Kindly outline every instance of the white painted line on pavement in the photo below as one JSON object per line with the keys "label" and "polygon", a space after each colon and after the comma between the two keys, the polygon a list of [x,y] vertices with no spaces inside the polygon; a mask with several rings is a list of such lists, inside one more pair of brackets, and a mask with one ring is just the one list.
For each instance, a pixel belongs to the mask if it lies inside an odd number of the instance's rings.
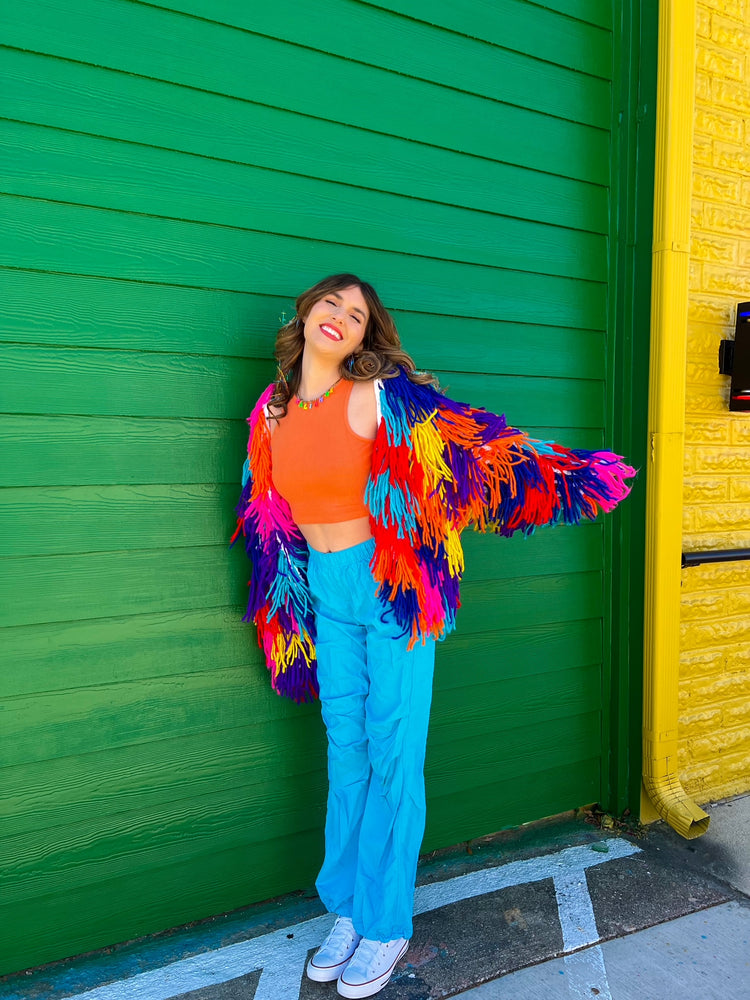
{"label": "white painted line on pavement", "polygon": [[318,946],[331,928],[335,918],[328,913],[310,920],[288,926],[261,936],[173,962],[165,966],[77,994],[70,1000],[167,1000],[186,992],[229,981],[259,969],[263,969],[254,1000],[277,1000],[298,995],[308,949]]}
{"label": "white painted line on pavement", "polygon": [[623,840],[614,838],[605,842],[609,848],[608,853],[595,852],[587,845],[567,848],[555,853],[517,861],[459,876],[440,882],[418,886],[415,892],[415,915],[458,901],[516,885],[529,883],[555,877],[566,872],[576,872],[581,877],[587,868],[640,852],[640,848]]}
{"label": "white painted line on pavement", "polygon": [[590,999],[593,995],[592,986],[597,989],[600,1000],[612,1000],[601,946],[589,947],[600,939],[584,870],[572,870],[553,877],[563,938],[564,958],[569,989],[572,996]]}
{"label": "white painted line on pavement", "polygon": [[[574,953],[563,955],[568,989],[571,997],[589,1000],[596,996],[598,1000],[612,1000],[604,959],[603,951],[600,944]],[[596,988],[597,994],[592,993],[592,987]]]}
{"label": "white painted line on pavement", "polygon": [[[308,951],[321,943],[334,922],[334,914],[325,914],[251,939],[175,961],[165,966],[77,994],[68,1000],[169,1000],[183,993],[226,982],[262,968],[254,1000],[277,1000],[298,997]],[[640,852],[640,848],[622,839],[614,838],[606,841],[608,853],[592,851],[590,845],[571,847],[555,853],[513,862],[417,887],[415,893],[415,916],[469,898],[512,886],[534,882],[549,878],[554,880],[566,950],[595,942],[598,938],[585,876],[585,869]],[[610,1000],[608,992],[600,1000]]]}

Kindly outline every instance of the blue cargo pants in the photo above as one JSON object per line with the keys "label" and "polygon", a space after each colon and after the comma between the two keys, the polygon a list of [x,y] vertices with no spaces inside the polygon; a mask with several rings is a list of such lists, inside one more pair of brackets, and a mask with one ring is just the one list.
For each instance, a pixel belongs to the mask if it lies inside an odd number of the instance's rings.
{"label": "blue cargo pants", "polygon": [[419,850],[425,826],[424,758],[432,691],[435,644],[432,639],[407,651],[408,638],[402,635],[391,614],[375,597],[376,586],[369,565],[375,546],[373,539],[332,554],[310,550],[308,576],[317,629],[318,674],[322,715],[327,729],[329,785],[325,831],[325,858],[315,885],[327,911],[351,917],[356,931],[365,937],[381,941],[412,937],[413,898]]}

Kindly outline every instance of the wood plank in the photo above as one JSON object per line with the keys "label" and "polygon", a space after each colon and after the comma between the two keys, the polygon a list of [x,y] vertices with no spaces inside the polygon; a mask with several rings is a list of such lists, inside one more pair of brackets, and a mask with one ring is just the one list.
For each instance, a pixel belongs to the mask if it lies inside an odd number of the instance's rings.
{"label": "wood plank", "polygon": [[[83,553],[43,557],[20,556],[8,561],[0,585],[0,625],[15,625],[122,616],[131,614],[171,612],[231,605],[243,606],[246,600],[247,560],[238,546],[229,554],[225,545],[162,549]],[[506,595],[507,581],[477,583],[467,582],[463,589],[465,595],[473,594],[474,613],[465,617],[464,629],[472,630],[471,621],[480,621],[480,631],[492,631],[487,619],[481,624],[482,615],[497,616],[500,599],[516,604],[514,595]],[[549,586],[555,591],[566,577],[547,576],[539,578],[521,578],[533,588],[540,588],[538,596]],[[576,583],[587,593],[598,573],[576,574]],[[577,601],[573,593],[560,595],[561,607],[571,608]],[[599,592],[593,606],[601,611],[601,596]],[[517,606],[517,613],[525,619],[522,606]]]}
{"label": "wood plank", "polygon": [[[197,731],[207,740],[212,722],[233,732],[251,715],[255,726],[281,727],[317,711],[316,705],[298,706],[272,692],[265,668],[256,649],[250,648],[248,662],[229,667],[202,654],[201,635],[196,632],[194,644],[198,651],[193,660],[175,643],[168,666],[149,660],[147,653],[110,665],[109,653],[115,645],[85,646],[94,628],[86,622],[79,631],[75,625],[68,629],[70,649],[81,648],[83,668],[100,660],[105,669],[91,670],[76,684],[78,677],[67,669],[71,654],[61,646],[56,687],[43,680],[45,673],[26,684],[4,684],[10,727],[18,742],[4,747],[3,766],[27,766],[30,762],[94,751],[110,753],[114,748],[163,739],[166,730],[177,740]],[[440,708],[447,694],[466,684],[465,662],[472,662],[471,685],[503,686],[549,670],[551,660],[561,672],[601,662],[601,625],[597,619],[522,627],[509,624],[500,632],[477,636],[461,631],[437,649],[435,726],[450,725],[451,715]],[[255,643],[254,630],[236,618],[228,625],[248,642]],[[195,705],[203,697],[209,698],[208,719],[195,718]],[[182,719],[187,729],[178,731],[170,728],[172,716]],[[42,629],[42,641],[60,632],[61,626]],[[190,649],[193,632],[185,634],[184,649]],[[138,714],[138,726],[131,725],[132,714]],[[120,633],[133,634],[121,625]],[[150,623],[160,616],[146,616]],[[100,631],[112,626],[106,621]]]}
{"label": "wood plank", "polygon": [[[202,156],[288,172],[412,196],[504,214],[594,232],[608,233],[608,179],[596,184],[547,172],[536,163],[515,164],[490,158],[466,156],[460,151],[366,130],[350,125],[200,91],[190,91],[189,101],[176,100],[173,84],[9,49],[3,51],[4,84],[3,107],[8,118],[198,154]],[[65,102],[57,97],[64,91]]]}
{"label": "wood plank", "polygon": [[[275,371],[266,360],[179,355],[153,352],[118,351],[7,344],[2,350],[7,371],[13,375],[5,387],[3,406],[7,413],[53,413],[74,415],[241,420],[248,415],[257,396]],[[604,416],[604,383],[593,380],[551,379],[488,374],[481,377],[465,373],[445,372],[438,369],[434,371],[447,395],[496,412],[505,412],[510,424],[517,426],[523,416],[534,414],[535,421],[569,426],[601,428]]]}
{"label": "wood plank", "polygon": [[[268,359],[268,379],[273,375],[271,355],[280,319],[294,316],[294,298],[301,289],[291,290],[287,297],[189,288],[101,278],[0,268],[0,297],[4,305],[2,338],[8,342],[200,354]],[[399,309],[392,312],[406,350],[417,354],[421,367],[464,372],[477,371],[479,357],[466,350],[466,342],[482,343],[481,373],[569,377],[600,380],[605,379],[603,335],[554,325],[555,317],[527,316],[527,322],[509,323],[501,319],[476,319]]]}
{"label": "wood plank", "polygon": [[544,6],[548,7],[572,18],[576,18],[584,22],[595,24],[610,30],[614,29],[614,6],[609,3],[603,3],[599,0],[544,0]]}
{"label": "wood plank", "polygon": [[[240,494],[236,485],[193,484],[185,485],[164,484],[128,486],[9,488],[0,492],[0,555],[53,555],[100,551],[182,547],[188,538],[192,546],[227,545],[236,525],[235,505]],[[469,578],[474,579],[479,572],[485,578],[569,570],[596,569],[602,561],[601,538],[597,529],[596,537],[561,531],[544,533],[542,538],[502,540],[501,547],[495,535],[479,548],[474,531],[465,534],[474,554]]]}
{"label": "wood plank", "polygon": [[188,547],[169,550],[137,550],[129,552],[90,553],[45,557],[18,557],[7,562],[6,571],[0,579],[0,625],[13,625],[114,617],[145,612],[152,613],[232,606],[241,608],[246,600],[247,565],[245,555],[237,550],[231,557],[225,546]]}
{"label": "wood plank", "polygon": [[[79,953],[82,949],[101,947],[245,905],[281,893],[311,887],[322,859],[322,836],[319,829],[281,837],[262,844],[206,854],[198,863],[181,861],[142,873],[133,870],[126,880],[110,879],[65,895],[58,893],[0,908],[4,928],[0,969],[6,972]],[[538,818],[537,798],[529,795],[529,785],[508,779],[490,786],[468,807],[453,795],[437,798],[435,789],[430,789],[426,835],[422,847],[425,852],[445,845],[453,835],[466,840]],[[599,794],[586,791],[597,786],[597,762],[584,761],[574,771],[566,764],[537,775],[533,787],[539,791],[539,798],[556,811],[595,801]],[[117,895],[118,907],[110,906],[113,893]],[[78,916],[75,922],[68,919],[72,908]]]}
{"label": "wood plank", "polygon": [[[583,427],[602,427],[604,422],[604,383],[592,380],[554,379],[537,378],[532,375],[511,378],[489,374],[479,377],[457,372],[443,372],[435,371],[446,394],[454,399],[466,401],[495,413],[504,413],[510,426],[519,426],[519,421],[515,414],[515,405],[521,410],[521,401],[526,402],[523,407],[526,420],[530,414],[530,407],[534,408],[543,421],[547,421],[549,412],[557,412],[561,427],[568,423]],[[562,439],[559,444],[568,444]]]}
{"label": "wood plank", "polygon": [[157,350],[172,353],[184,353],[266,359],[271,363],[274,338],[284,309],[288,319],[294,314],[294,296],[270,296],[234,291],[161,285],[156,283],[8,268],[0,268],[0,297],[3,302],[2,340],[10,342],[136,350]]}
{"label": "wood plank", "polygon": [[527,728],[527,742],[533,743],[551,722],[602,711],[601,663],[594,663],[580,668],[533,673],[533,684],[529,675],[513,677],[499,676],[495,683],[474,684],[473,670],[466,672],[464,685],[447,691],[436,691],[433,698],[433,716],[430,729],[434,743],[450,742],[469,733],[478,739],[517,729],[519,719],[534,721]]}
{"label": "wood plank", "polygon": [[[481,374],[504,374],[603,381],[605,352],[602,334],[594,331],[569,329],[556,325],[556,319],[540,309],[538,313],[528,313],[525,322],[506,322],[502,317],[478,319],[395,310],[394,314],[404,347],[418,358],[420,367],[430,370]],[[466,348],[471,344],[481,344],[481,357]]]}
{"label": "wood plank", "polygon": [[[135,681],[159,677],[184,677],[192,673],[205,671],[207,664],[219,671],[244,665],[247,672],[265,677],[265,668],[261,652],[257,645],[254,627],[241,621],[242,609],[234,606],[167,613],[144,613],[126,617],[50,623],[6,628],[3,637],[4,670],[2,680],[3,696],[10,697]],[[260,689],[254,687],[254,697],[261,697]],[[286,700],[278,699],[280,707],[287,704]],[[28,670],[28,663],[34,663],[33,671]]]}
{"label": "wood plank", "polygon": [[215,793],[234,790],[239,798],[253,797],[256,803],[288,795],[298,781],[311,785],[320,799],[326,792],[326,736],[319,709],[296,706],[292,716],[260,725],[251,722],[252,713],[248,713],[247,724],[235,728],[173,737],[159,741],[157,749],[150,743],[117,746],[72,756],[17,764],[3,768],[4,810],[3,835],[8,837],[87,822],[96,823],[103,817],[138,810],[162,809],[169,803]]}
{"label": "wood plank", "polygon": [[498,726],[494,732],[487,732],[477,736],[464,734],[453,740],[439,740],[429,735],[425,771],[428,788],[439,787],[441,796],[463,796],[474,801],[484,794],[484,787],[511,773],[515,782],[527,785],[536,773],[567,763],[572,769],[581,761],[600,758],[601,752],[601,713],[597,710],[571,717],[550,720],[543,726],[535,727],[530,731],[526,720],[519,719],[517,725],[511,728]]}
{"label": "wood plank", "polygon": [[[586,125],[415,79],[401,72],[394,73],[337,56],[204,21],[137,4],[112,4],[97,0],[81,0],[72,8],[58,0],[36,0],[37,16],[32,20],[11,10],[4,25],[4,44],[141,76],[155,76],[181,86],[182,94],[172,99],[189,101],[191,90],[210,91],[318,117],[324,106],[327,118],[379,132],[431,143],[439,136],[441,145],[528,166],[549,161],[555,172],[606,185],[608,177],[608,131],[600,125],[608,122],[609,102],[598,100],[597,126]],[[544,76],[545,64],[536,64],[538,74]]]}
{"label": "wood plank", "polygon": [[266,720],[263,704],[270,705],[272,721],[279,707],[272,703],[266,678],[260,670],[250,671],[242,666],[212,670],[210,661],[203,672],[63,690],[22,697],[7,702],[3,744],[0,750],[0,763],[2,767],[88,753],[119,747],[241,727],[251,716],[257,725]]}
{"label": "wood plank", "polygon": [[[272,693],[255,663],[247,676],[253,708],[243,726],[161,739],[156,754],[151,742],[110,746],[73,756],[9,764],[3,769],[4,836],[87,820],[226,788],[295,780],[325,769],[325,737],[318,706],[296,706]],[[456,738],[457,712],[474,727],[514,725],[522,705],[538,723],[558,715],[563,702],[566,713],[598,707],[601,639],[600,623],[593,621],[554,627],[513,629],[487,637],[479,646],[471,636],[454,636],[438,648],[430,737],[437,743]],[[187,673],[178,669],[183,658],[176,649],[170,676]],[[106,673],[96,678],[86,677],[86,684],[107,684]],[[286,710],[280,718],[267,710],[279,705]],[[39,701],[40,714],[53,702],[48,699]],[[469,688],[464,664],[472,662]],[[271,722],[258,723],[255,717],[271,715]],[[117,687],[112,688],[112,700],[118,700]],[[59,674],[66,673],[64,659]],[[74,677],[67,686],[75,688]]]}
{"label": "wood plank", "polygon": [[[0,486],[27,486],[183,482],[239,483],[241,467],[246,452],[247,428],[245,421],[158,419],[19,414],[3,416],[4,461],[0,468]],[[601,429],[539,426],[524,423],[523,401],[519,400],[513,415],[534,438],[547,439],[564,436],[566,444],[593,450],[604,446]],[[249,412],[263,385],[247,386],[245,410]]]}
{"label": "wood plank", "polygon": [[[135,808],[145,809],[183,798],[234,788],[301,780],[325,787],[325,736],[318,706],[290,706],[286,716],[264,723],[253,722],[230,729],[170,737],[159,742],[157,754],[151,743],[126,744],[70,756],[8,765],[3,769],[4,809],[3,836],[84,822]],[[477,723],[484,732],[489,726],[514,728],[522,705],[539,724],[560,714],[560,703],[565,702],[565,714],[598,708],[600,663],[586,664],[586,649],[577,648],[581,636],[600,635],[595,623],[573,623],[546,642],[544,657],[537,638],[524,629],[523,662],[506,654],[521,640],[512,633],[490,637],[506,656],[494,662],[487,642],[472,650],[465,637],[451,640],[439,649],[430,733],[436,745],[460,736],[456,710],[474,733]],[[278,697],[254,686],[253,704]],[[466,687],[465,654],[468,649],[472,657],[471,687]],[[252,794],[263,799],[267,790],[259,789]],[[529,677],[536,678],[530,691]]]}
{"label": "wood plank", "polygon": [[[161,677],[182,676],[205,670],[207,662],[218,671],[242,665],[258,681],[253,680],[253,699],[262,699],[264,713],[280,721],[293,716],[298,709],[287,700],[272,694],[253,626],[241,620],[242,609],[233,607],[99,619],[5,628],[2,692],[5,698]],[[602,653],[601,621],[594,619],[523,627],[517,624],[499,633],[483,633],[480,640],[462,630],[437,647],[435,686],[448,689],[464,682],[463,662],[471,661],[474,682],[538,671],[553,661],[561,668],[600,661]],[[27,663],[34,663],[34,671],[26,669]],[[263,695],[265,681],[268,698]]]}
{"label": "wood plank", "polygon": [[[246,452],[248,429],[244,420],[145,419],[136,417],[81,416],[50,414],[3,415],[4,461],[0,467],[0,486],[175,483],[202,482],[239,484],[241,467]],[[245,409],[248,414],[263,385],[248,385],[244,391]]]}
{"label": "wood plank", "polygon": [[107,877],[106,860],[102,859],[102,881],[70,893],[52,892],[47,896],[0,906],[0,920],[5,931],[0,941],[0,969],[3,973],[66,957],[207,917],[303,887],[312,886],[322,859],[322,834],[319,828],[276,838],[250,847],[246,845],[224,851],[209,849],[199,860],[175,861],[166,853],[161,867],[141,872],[135,866],[125,878]]}
{"label": "wood plank", "polygon": [[[176,675],[161,675],[118,682],[94,683],[84,687],[35,693],[6,700],[7,717],[4,742],[0,751],[0,766],[49,759],[181,735],[242,726],[250,713],[257,724],[294,713],[290,702],[273,696],[263,667],[248,668],[243,664],[213,669],[210,659],[203,670]],[[467,585],[463,588],[464,606],[458,616],[458,635],[472,635],[478,645],[482,632],[499,632],[521,620],[526,627],[576,621],[601,615],[601,575],[597,571],[556,577],[524,578]],[[248,626],[248,644],[255,640]],[[518,608],[526,609],[522,619]]]}
{"label": "wood plank", "polygon": [[607,241],[605,236],[499,215],[490,210],[476,211],[324,180],[312,179],[238,164],[212,161],[182,153],[10,122],[0,138],[0,161],[5,193],[157,216],[295,236],[315,231],[319,240],[356,244],[393,252],[481,263],[486,265],[598,281],[607,279]]}
{"label": "wood plank", "polygon": [[192,545],[215,545],[227,542],[235,526],[234,506],[239,498],[236,486],[195,483],[187,485],[151,485],[84,487],[52,487],[4,490],[0,495],[0,555],[53,555],[66,553],[182,546],[187,538]]}
{"label": "wood plank", "polygon": [[322,831],[325,813],[325,791],[322,787],[290,782],[276,785],[267,798],[260,801],[241,785],[222,792],[193,796],[150,809],[139,808],[98,819],[95,823],[80,823],[40,831],[32,841],[26,835],[0,840],[3,861],[3,906],[59,893],[63,895],[112,879],[126,880],[135,872],[157,871],[169,863],[192,860],[197,865],[206,854],[244,848],[247,852],[274,839],[315,829]]}
{"label": "wood plank", "polygon": [[266,360],[179,355],[161,353],[44,347],[32,345],[5,345],[3,351],[6,367],[11,376],[5,388],[3,406],[7,412],[72,414],[225,419],[241,419],[247,414],[247,386],[264,386],[270,367]]}
{"label": "wood plank", "polygon": [[[464,8],[449,0],[375,0],[374,6],[423,20],[461,34],[476,37],[475,32],[481,28],[480,38],[495,45],[521,52],[531,52],[541,59],[573,68],[583,72],[609,79],[612,72],[611,10],[597,0],[591,0],[589,10],[582,6],[588,0],[574,0],[575,7],[566,1],[560,5],[550,2],[543,6],[523,0],[472,0],[472,17],[467,18]],[[547,9],[556,7],[564,14],[586,13],[577,21]],[[194,3],[208,4],[210,0],[190,0],[190,10],[196,10]]]}
{"label": "wood plank", "polygon": [[[295,0],[293,18],[285,8],[266,5],[258,9],[242,9],[230,0],[174,0],[163,7],[335,55],[341,55],[340,37],[367,38],[366,52],[356,44],[345,49],[345,56],[398,73],[408,66],[409,75],[457,89],[603,127],[609,125],[605,84],[611,74],[611,35],[592,26],[539,9],[531,11],[517,0],[474,10],[469,18],[465,12],[453,11],[454,31],[447,31],[443,9],[416,10],[410,3],[397,14],[386,13],[384,9],[397,10],[396,4],[349,4],[336,0]],[[561,91],[556,94],[538,94],[537,89]],[[481,23],[481,35],[473,35],[472,28]],[[529,87],[530,76],[539,82],[539,87]],[[569,70],[575,68],[579,77],[574,81]],[[588,80],[583,74],[605,78]],[[499,27],[501,17],[504,31],[492,31]],[[335,35],[329,28],[336,22]]]}
{"label": "wood plank", "polygon": [[598,801],[601,796],[600,760],[589,759],[559,766],[551,766],[535,774],[532,781],[519,781],[512,773],[503,779],[483,786],[480,792],[471,796],[440,795],[435,781],[435,793],[429,796],[426,829],[422,847],[425,852],[453,843],[467,841],[537,820],[541,814],[552,815]]}
{"label": "wood plank", "polygon": [[[530,302],[543,302],[561,326],[602,331],[606,328],[606,284],[458,262],[375,251],[362,246],[346,246],[300,238],[74,206],[4,196],[0,202],[11,226],[9,236],[0,247],[0,265],[187,285],[245,291],[263,288],[275,295],[279,287],[307,288],[320,275],[349,269],[358,274],[378,273],[381,292],[394,305],[426,306],[426,311],[484,318],[495,316],[522,322],[528,318]],[[78,232],[81,238],[70,243],[70,231]]]}
{"label": "wood plank", "polygon": [[564,572],[577,573],[597,570],[601,567],[603,538],[601,522],[586,521],[575,527],[562,525],[540,529],[531,536],[516,534],[510,538],[469,530],[461,534],[466,566],[463,579],[465,584],[519,577],[547,576],[551,573]]}
{"label": "wood plank", "polygon": [[[88,947],[99,947],[196,919],[312,884],[322,858],[322,839],[319,829],[274,839],[261,844],[219,852],[211,849],[199,862],[171,860],[160,869],[129,873],[127,880],[108,879],[67,894],[57,893],[23,902],[0,907],[0,918],[9,932],[4,937],[3,971],[30,966],[57,957],[62,958]],[[536,800],[530,797],[528,785],[508,780],[486,787],[484,794],[471,802],[471,808],[464,808],[464,800],[451,795],[438,799],[430,788],[427,827],[423,850],[444,846],[454,830],[462,840],[510,827],[538,816]],[[566,764],[538,775],[534,786],[555,811],[596,800],[597,794],[586,795],[586,789],[594,786],[596,762],[580,762],[575,772]],[[70,907],[80,916],[75,922],[69,920]],[[117,892],[118,907],[111,907],[112,892]],[[586,785],[583,780],[587,766],[590,776]]]}
{"label": "wood plank", "polygon": [[468,582],[462,589],[462,607],[457,616],[458,630],[476,635],[501,630],[516,622],[522,622],[527,625],[578,620],[601,616],[603,612],[602,577],[598,571],[568,575],[518,578],[508,581],[486,581],[479,584]]}
{"label": "wood plank", "polygon": [[[173,862],[199,858],[208,852],[250,847],[289,832],[301,833],[321,824],[325,813],[325,789],[322,783],[296,782],[261,787],[263,795],[259,799],[257,786],[243,786],[173,801],[151,809],[141,807],[97,819],[95,825],[89,822],[39,831],[33,842],[25,835],[2,838],[0,855],[6,859],[3,875],[3,905],[48,896],[52,891],[67,894],[107,878],[126,878],[136,864],[140,873],[163,866],[167,857]],[[430,740],[426,773],[432,776],[439,772],[441,793],[467,794],[467,789],[494,780],[505,762],[513,761],[515,776],[529,775],[544,767],[596,756],[599,750],[598,712],[567,719],[550,720],[519,747],[519,730],[498,729],[495,733],[475,735],[446,743]]]}
{"label": "wood plank", "polygon": [[[484,633],[478,636],[462,632],[454,633],[437,647],[434,687],[435,696],[445,697],[456,688],[463,687],[468,681],[477,685],[503,685],[507,679],[526,678],[554,669],[564,671],[601,663],[602,655],[602,620],[593,618],[530,626],[515,624],[495,633]],[[433,717],[436,723],[442,717],[437,709]],[[446,709],[446,718],[450,718],[450,711]],[[472,667],[467,674],[467,663]]]}

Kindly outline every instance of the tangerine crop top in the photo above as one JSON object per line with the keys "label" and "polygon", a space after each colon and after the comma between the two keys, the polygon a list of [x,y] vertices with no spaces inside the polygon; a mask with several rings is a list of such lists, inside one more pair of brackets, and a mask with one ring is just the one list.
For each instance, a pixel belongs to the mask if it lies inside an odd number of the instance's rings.
{"label": "tangerine crop top", "polygon": [[328,524],[370,516],[364,500],[365,488],[370,474],[374,442],[357,434],[349,425],[348,408],[353,382],[343,379],[321,403],[308,409],[301,409],[294,400],[290,401],[286,414],[274,427],[271,436],[272,477],[275,488],[289,503],[294,521],[298,524]]}

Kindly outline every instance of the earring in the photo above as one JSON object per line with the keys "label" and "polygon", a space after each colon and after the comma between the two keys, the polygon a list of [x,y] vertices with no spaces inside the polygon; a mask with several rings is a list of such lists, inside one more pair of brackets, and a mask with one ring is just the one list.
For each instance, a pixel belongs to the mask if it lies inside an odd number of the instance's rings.
{"label": "earring", "polygon": [[348,371],[351,372],[353,371],[355,362],[355,355],[351,353],[346,360],[345,364]]}

